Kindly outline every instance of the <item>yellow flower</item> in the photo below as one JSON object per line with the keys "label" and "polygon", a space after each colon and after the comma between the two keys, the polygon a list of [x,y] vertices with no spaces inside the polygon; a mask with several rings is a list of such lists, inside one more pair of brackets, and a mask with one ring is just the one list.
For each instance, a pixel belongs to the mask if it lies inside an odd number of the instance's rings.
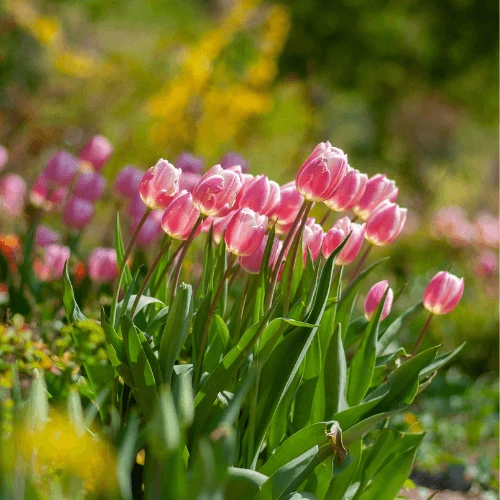
{"label": "yellow flower", "polygon": [[93,58],[89,54],[65,51],[56,56],[54,64],[55,68],[61,72],[74,77],[88,77],[93,73],[95,66]]}

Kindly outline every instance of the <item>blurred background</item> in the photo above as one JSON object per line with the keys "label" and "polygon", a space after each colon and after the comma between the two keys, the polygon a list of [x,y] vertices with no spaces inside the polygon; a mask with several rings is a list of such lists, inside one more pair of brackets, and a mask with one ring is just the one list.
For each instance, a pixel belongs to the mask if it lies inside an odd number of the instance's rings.
{"label": "blurred background", "polygon": [[[396,286],[408,285],[401,308],[419,300],[428,280],[439,270],[449,268],[467,281],[463,303],[443,321],[433,323],[428,342],[442,341],[448,350],[468,341],[456,365],[435,382],[435,389],[416,415],[408,416],[408,426],[427,418],[424,426],[437,436],[423,455],[422,467],[458,460],[457,442],[474,454],[474,477],[491,482],[491,459],[495,457],[498,361],[498,101],[498,4],[492,0],[380,0],[376,1],[338,0],[334,3],[318,0],[211,0],[6,0],[0,8],[0,143],[10,151],[6,172],[17,172],[32,181],[53,153],[61,148],[76,153],[92,135],[103,134],[116,148],[105,173],[110,180],[125,163],[147,168],[163,157],[172,161],[184,150],[203,157],[208,168],[227,151],[236,151],[248,160],[252,174],[263,173],[280,182],[290,181],[316,142],[328,140],[348,153],[351,166],[371,175],[383,171],[400,186],[400,203],[411,210],[406,230],[390,252],[373,252],[372,260],[392,254],[384,273]],[[115,208],[105,199],[89,233],[98,241]],[[474,447],[489,440],[485,458]],[[3,231],[16,231],[2,218]],[[476,406],[485,396],[486,411]]]}

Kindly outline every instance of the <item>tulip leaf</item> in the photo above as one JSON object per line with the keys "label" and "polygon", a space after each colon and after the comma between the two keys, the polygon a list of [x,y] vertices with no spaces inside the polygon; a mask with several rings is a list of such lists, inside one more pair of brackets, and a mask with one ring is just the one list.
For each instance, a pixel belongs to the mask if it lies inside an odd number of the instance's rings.
{"label": "tulip leaf", "polygon": [[325,355],[323,372],[324,392],[325,418],[331,417],[335,414],[349,408],[346,397],[347,377],[347,369],[344,349],[342,343],[341,327],[339,323],[330,339]]}
{"label": "tulip leaf", "polygon": [[86,321],[87,319],[83,314],[80,309],[75,299],[73,287],[69,276],[68,267],[68,262],[66,261],[64,266],[63,277],[63,302],[65,309],[66,315],[70,323],[73,324],[77,321]]}
{"label": "tulip leaf", "polygon": [[[122,265],[125,252],[124,247],[121,229],[120,218],[118,210],[116,214],[115,227],[115,247],[118,269]],[[127,263],[125,266],[122,282],[124,289],[126,289],[132,281],[132,277],[130,269]]]}
{"label": "tulip leaf", "polygon": [[422,380],[431,375],[437,370],[446,364],[452,359],[462,350],[466,343],[467,342],[463,342],[460,346],[449,352],[439,356],[434,360],[434,362],[424,368],[419,374],[419,380]]}
{"label": "tulip leaf", "polygon": [[269,477],[253,470],[233,467],[228,467],[228,476],[226,482],[224,494],[224,498],[230,499],[247,500],[253,500],[261,487]]}

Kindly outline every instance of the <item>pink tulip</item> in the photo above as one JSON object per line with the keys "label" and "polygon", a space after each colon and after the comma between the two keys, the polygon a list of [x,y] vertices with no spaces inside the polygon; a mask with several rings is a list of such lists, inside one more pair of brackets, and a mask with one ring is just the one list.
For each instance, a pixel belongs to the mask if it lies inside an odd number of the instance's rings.
{"label": "pink tulip", "polygon": [[228,170],[223,170],[220,165],[215,165],[207,172],[203,176],[193,190],[193,202],[196,208],[205,216],[222,216],[228,213],[234,203],[236,196],[241,188],[242,182],[238,173]]}
{"label": "pink tulip", "polygon": [[346,175],[334,192],[331,197],[324,202],[330,209],[338,212],[342,212],[350,210],[359,202],[364,193],[368,179],[367,174],[362,174],[358,171],[348,166],[348,170]]}
{"label": "pink tulip", "polygon": [[475,269],[476,274],[480,277],[485,278],[497,275],[498,271],[498,257],[497,253],[490,251],[483,251],[479,256],[476,262]]}
{"label": "pink tulip", "polygon": [[220,161],[220,164],[223,169],[227,169],[231,167],[237,166],[241,166],[241,171],[244,173],[248,172],[249,168],[248,161],[243,158],[242,156],[237,153],[233,152],[229,152],[222,157]]}
{"label": "pink tulip", "polygon": [[116,251],[111,248],[95,248],[89,256],[88,267],[88,272],[89,276],[93,281],[100,282],[111,282],[118,276],[118,269]]}
{"label": "pink tulip", "polygon": [[136,195],[131,198],[128,208],[128,213],[131,218],[135,221],[140,220],[144,214],[146,212],[147,208],[138,192]]}
{"label": "pink tulip", "polygon": [[64,206],[68,193],[68,188],[66,187],[49,188],[49,182],[42,173],[36,180],[34,185],[30,193],[30,202],[35,206],[47,211]]}
{"label": "pink tulip", "polygon": [[179,190],[179,180],[182,171],[174,166],[164,159],[160,159],[155,166],[150,168],[144,175],[140,184],[139,193],[145,205],[151,209],[158,210],[162,210],[167,207]]}
{"label": "pink tulip", "polygon": [[204,162],[202,158],[194,155],[188,152],[184,152],[179,155],[174,163],[177,168],[181,169],[183,173],[188,173],[199,174],[202,170],[204,166]]}
{"label": "pink tulip", "polygon": [[96,135],[90,139],[80,152],[80,159],[91,164],[95,170],[100,170],[109,160],[113,152],[113,147],[106,137],[100,135]]}
{"label": "pink tulip", "polygon": [[397,204],[386,200],[378,206],[376,210],[371,214],[366,223],[365,236],[370,243],[377,246],[382,246],[387,245],[394,241],[401,232],[406,222],[407,209],[401,208]]}
{"label": "pink tulip", "polygon": [[141,181],[144,175],[143,171],[131,165],[125,165],[118,173],[115,179],[114,189],[115,193],[122,197],[130,199],[139,194],[139,189]]}
{"label": "pink tulip", "polygon": [[260,215],[247,207],[243,207],[236,211],[232,217],[227,227],[225,234],[225,241],[228,251],[238,256],[248,256],[255,252],[260,245],[267,229],[267,217],[264,215]]}
{"label": "pink tulip", "polygon": [[247,186],[253,181],[254,177],[252,174],[245,173],[241,172],[241,167],[231,167],[227,170],[235,171],[240,177],[241,182],[242,180],[242,185],[235,199],[234,205],[233,205],[232,209],[235,210],[242,207],[240,204],[240,201]]}
{"label": "pink tulip", "polygon": [[77,159],[68,153],[63,151],[61,151],[51,157],[44,170],[43,175],[49,182],[49,184],[54,184],[57,186],[68,186],[77,173],[79,164]]}
{"label": "pink tulip", "polygon": [[[182,240],[186,240],[193,229],[200,215],[199,211],[193,205],[191,192],[181,191],[174,199],[167,208],[163,214],[161,224],[164,231],[172,238]],[[198,232],[201,231],[199,227]]]}
{"label": "pink tulip", "polygon": [[347,171],[347,156],[341,149],[334,147],[328,142],[318,144],[310,155],[300,168],[296,178],[296,185],[298,190],[307,200],[316,201],[323,201],[330,198],[345,176]]}
{"label": "pink tulip", "polygon": [[472,243],[476,237],[477,232],[475,227],[469,221],[466,212],[460,207],[450,206],[439,209],[434,215],[432,223],[432,231],[434,235],[439,238],[445,238],[449,240],[454,244],[461,245]]}
{"label": "pink tulip", "polygon": [[9,156],[6,148],[0,145],[0,171],[2,171],[4,169],[6,164],[7,164]]}
{"label": "pink tulip", "polygon": [[75,189],[73,193],[76,196],[91,202],[95,202],[103,195],[106,184],[105,179],[97,173],[93,172],[89,173],[83,173],[78,177]]}
{"label": "pink tulip", "polygon": [[62,217],[64,223],[69,226],[81,230],[90,222],[94,214],[94,205],[89,201],[73,196],[72,196],[66,205]]}
{"label": "pink tulip", "polygon": [[331,229],[326,233],[323,240],[322,251],[324,257],[328,258],[333,252],[345,239],[350,233],[350,237],[336,258],[337,265],[346,265],[354,261],[360,250],[364,240],[365,224],[361,224],[352,223],[348,217],[344,217],[335,223]]}
{"label": "pink tulip", "polygon": [[365,316],[369,321],[371,319],[380,303],[387,289],[389,289],[385,301],[382,311],[380,321],[384,320],[389,314],[391,310],[394,296],[393,290],[390,288],[387,280],[383,280],[372,286],[366,297],[364,306]]}
{"label": "pink tulip", "polygon": [[297,190],[295,186],[295,182],[292,181],[280,187],[280,200],[274,209],[270,217],[271,220],[276,221],[276,231],[278,235],[288,231],[290,226],[296,218],[302,206],[304,198]]}
{"label": "pink tulip", "polygon": [[463,294],[464,288],[464,279],[454,275],[445,271],[441,271],[434,276],[429,283],[424,293],[423,302],[425,308],[432,313],[440,315],[449,313],[457,306]]}
{"label": "pink tulip", "polygon": [[398,189],[394,181],[389,179],[383,174],[378,174],[368,179],[368,180],[362,197],[354,208],[353,207],[355,214],[363,220],[366,220],[382,202],[388,200],[393,202],[397,199],[398,193]]}
{"label": "pink tulip", "polygon": [[308,253],[311,252],[312,258],[314,262],[319,255],[321,250],[323,239],[323,230],[321,226],[315,222],[315,218],[308,218],[306,224],[304,228],[302,240],[303,244],[303,257],[304,265],[306,265]]}
{"label": "pink tulip", "polygon": [[[264,254],[268,239],[268,235],[265,235],[259,247],[251,255],[245,256],[240,256],[238,260],[242,268],[249,273],[258,274],[260,271]],[[271,250],[269,261],[269,266],[272,267],[277,256],[278,251],[279,247],[279,240],[275,237]]]}
{"label": "pink tulip", "polygon": [[200,180],[201,179],[201,175],[195,173],[187,172],[183,171],[180,177],[179,186],[179,191],[185,190],[191,193]]}
{"label": "pink tulip", "polygon": [[491,214],[486,212],[483,212],[478,215],[475,220],[475,227],[477,231],[477,238],[480,244],[482,244],[491,248],[498,248],[499,242],[499,219]]}
{"label": "pink tulip", "polygon": [[70,250],[68,247],[55,244],[44,247],[42,260],[35,261],[34,266],[35,275],[36,275],[39,281],[53,281],[58,280],[62,277],[65,263],[70,259]]}
{"label": "pink tulip", "polygon": [[275,182],[270,180],[264,175],[258,175],[251,180],[247,185],[242,188],[241,195],[239,199],[239,207],[247,207],[261,214],[268,216],[274,211],[280,200],[280,186]]}
{"label": "pink tulip", "polygon": [[222,217],[210,217],[206,219],[207,225],[207,233],[212,225],[212,237],[216,244],[218,244],[223,240],[224,234],[231,219],[235,213],[235,211],[231,211],[226,215]]}
{"label": "pink tulip", "polygon": [[[142,227],[139,232],[136,241],[136,245],[143,248],[149,246],[155,242],[163,233],[161,223],[162,212],[158,211],[152,211],[148,216]],[[137,219],[132,222],[131,231],[132,233],[136,230],[139,220]]]}
{"label": "pink tulip", "polygon": [[23,213],[27,188],[26,183],[22,177],[16,174],[8,174],[0,180],[0,208],[7,212],[9,214],[15,217],[19,216]]}
{"label": "pink tulip", "polygon": [[36,245],[41,247],[45,247],[49,245],[57,243],[61,237],[58,233],[47,226],[43,225],[39,225],[37,229],[36,236]]}

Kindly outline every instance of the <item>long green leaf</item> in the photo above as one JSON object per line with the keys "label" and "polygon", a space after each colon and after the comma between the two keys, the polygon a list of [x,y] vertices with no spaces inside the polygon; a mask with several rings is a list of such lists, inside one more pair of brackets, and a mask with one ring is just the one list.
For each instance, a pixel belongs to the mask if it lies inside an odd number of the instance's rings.
{"label": "long green leaf", "polygon": [[[116,213],[115,228],[115,248],[117,259],[117,264],[119,268],[123,261],[125,251],[123,241],[120,222],[119,212]],[[130,269],[126,264],[122,282],[124,289],[128,287],[132,280],[132,277]]]}
{"label": "long green leaf", "polygon": [[347,377],[347,370],[345,354],[342,341],[341,327],[339,323],[330,339],[325,356],[325,364],[323,372],[324,382],[325,413],[324,418],[327,419],[333,417],[333,415],[347,409],[348,405],[346,397]]}

